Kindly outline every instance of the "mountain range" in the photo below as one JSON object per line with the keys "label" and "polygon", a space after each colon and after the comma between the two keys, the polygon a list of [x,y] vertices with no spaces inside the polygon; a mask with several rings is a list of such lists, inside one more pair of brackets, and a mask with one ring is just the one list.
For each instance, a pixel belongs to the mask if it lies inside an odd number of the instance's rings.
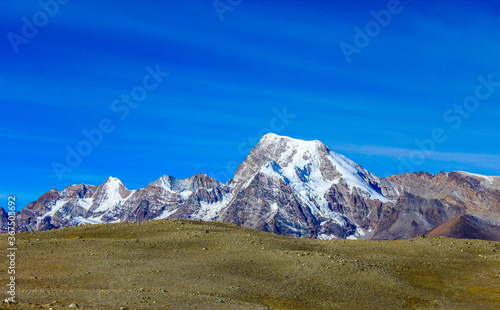
{"label": "mountain range", "polygon": [[[171,176],[164,176],[142,189],[128,190],[119,179],[111,177],[99,186],[82,184],[71,185],[62,190],[52,189],[19,211],[17,226],[21,231],[38,231],[79,225],[122,222],[139,222],[157,219],[183,219],[230,222],[247,227],[290,236],[323,239],[407,239],[429,233],[435,235],[500,241],[500,177],[478,175],[465,172],[442,172],[435,175],[424,172],[408,173],[379,178],[344,156],[336,153],[319,141],[305,141],[267,133],[241,164],[230,181],[223,184],[203,173],[184,179],[177,179]],[[8,221],[6,212],[2,210],[0,217],[1,230],[5,232]]]}

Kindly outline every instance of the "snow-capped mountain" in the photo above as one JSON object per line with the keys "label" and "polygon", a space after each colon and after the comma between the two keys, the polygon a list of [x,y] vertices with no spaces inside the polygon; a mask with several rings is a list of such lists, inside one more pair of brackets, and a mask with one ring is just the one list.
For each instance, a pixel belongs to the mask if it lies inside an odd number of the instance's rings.
{"label": "snow-capped mountain", "polygon": [[169,176],[164,176],[142,189],[128,190],[119,179],[109,177],[101,186],[83,185],[72,185],[61,191],[53,189],[22,210],[19,229],[32,231],[79,225],[127,221],[136,222],[155,219],[190,219],[210,221],[223,221],[271,232],[293,236],[326,239],[346,238],[357,239],[397,239],[414,237],[424,233],[460,214],[467,213],[486,220],[500,220],[500,177],[488,177],[461,172],[441,173],[437,175],[422,173],[398,175],[383,179],[374,175],[345,157],[332,151],[319,141],[303,141],[269,133],[255,146],[229,182],[223,184],[203,173],[182,180]]}
{"label": "snow-capped mountain", "polygon": [[235,196],[221,220],[250,227],[283,234],[328,239],[335,238],[358,237],[365,233],[364,229],[355,223],[340,211],[339,205],[350,204],[350,197],[377,204],[391,203],[396,190],[390,183],[384,182],[358,165],[341,155],[335,153],[319,141],[303,141],[268,133],[250,153],[246,160],[239,167],[234,177],[229,183],[234,189]]}

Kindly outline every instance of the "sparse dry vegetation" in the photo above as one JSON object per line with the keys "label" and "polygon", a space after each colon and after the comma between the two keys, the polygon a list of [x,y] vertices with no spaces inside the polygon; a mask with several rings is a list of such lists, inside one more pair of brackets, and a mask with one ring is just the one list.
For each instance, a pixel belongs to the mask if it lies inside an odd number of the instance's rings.
{"label": "sparse dry vegetation", "polygon": [[[175,220],[160,220],[141,223],[127,223],[84,226],[40,232],[18,234],[17,281],[17,304],[0,304],[1,309],[62,309],[75,302],[83,309],[178,309],[476,309],[500,309],[500,243],[476,240],[463,240],[429,237],[400,241],[353,241],[345,240],[327,241],[288,237],[240,227],[232,224]],[[4,234],[0,243],[3,249],[8,248]],[[8,283],[5,271],[0,276],[2,283]]]}

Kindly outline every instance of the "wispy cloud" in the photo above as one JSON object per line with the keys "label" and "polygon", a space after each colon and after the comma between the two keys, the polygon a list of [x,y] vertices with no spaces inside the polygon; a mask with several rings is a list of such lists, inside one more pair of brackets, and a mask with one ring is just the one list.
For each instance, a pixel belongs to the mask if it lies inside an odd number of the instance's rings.
{"label": "wispy cloud", "polygon": [[[435,151],[433,152],[425,153],[426,159],[430,161],[452,162],[466,164],[472,164],[478,167],[493,169],[498,169],[500,166],[500,154],[483,154],[473,153],[451,152],[443,152]],[[407,158],[416,153],[422,154],[422,151],[418,149],[412,149],[384,146],[361,145],[338,143],[330,143],[330,147],[335,151],[375,156],[394,158],[398,159],[403,158]]]}

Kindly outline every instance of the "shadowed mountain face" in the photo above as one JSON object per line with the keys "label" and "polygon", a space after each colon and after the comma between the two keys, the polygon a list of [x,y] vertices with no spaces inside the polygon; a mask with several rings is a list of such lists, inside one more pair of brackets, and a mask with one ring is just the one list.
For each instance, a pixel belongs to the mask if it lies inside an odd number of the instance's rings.
{"label": "shadowed mountain face", "polygon": [[9,224],[9,220],[7,212],[2,208],[0,208],[0,231],[5,232],[9,231],[8,230]]}
{"label": "shadowed mountain face", "polygon": [[332,151],[319,141],[305,141],[268,134],[258,144],[239,167],[233,179],[223,184],[204,174],[200,174],[181,180],[168,176],[164,176],[142,189],[129,190],[117,179],[111,177],[99,186],[85,185],[72,185],[61,191],[54,189],[48,192],[22,210],[18,226],[20,230],[33,231],[78,225],[128,221],[139,222],[155,219],[189,219],[229,222],[248,227],[291,236],[325,239],[403,239],[416,237],[461,214],[470,214],[483,220],[500,221],[500,177],[489,177],[460,172],[442,173],[435,175],[420,173],[397,175],[382,179],[372,174],[347,158]]}

